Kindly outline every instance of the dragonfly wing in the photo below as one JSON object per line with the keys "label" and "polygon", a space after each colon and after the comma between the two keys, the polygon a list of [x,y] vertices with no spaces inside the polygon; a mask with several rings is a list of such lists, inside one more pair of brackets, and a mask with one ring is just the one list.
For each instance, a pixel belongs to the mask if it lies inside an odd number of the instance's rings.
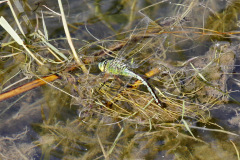
{"label": "dragonfly wing", "polygon": [[116,59],[117,61],[121,61],[123,62],[130,61],[128,60],[132,58],[131,57],[137,53],[136,50],[138,48],[142,45],[142,40],[143,40],[147,30],[148,30],[149,25],[150,21],[148,17],[144,17],[141,21],[137,23],[133,30],[131,32],[128,39],[127,40],[124,46],[117,54]]}

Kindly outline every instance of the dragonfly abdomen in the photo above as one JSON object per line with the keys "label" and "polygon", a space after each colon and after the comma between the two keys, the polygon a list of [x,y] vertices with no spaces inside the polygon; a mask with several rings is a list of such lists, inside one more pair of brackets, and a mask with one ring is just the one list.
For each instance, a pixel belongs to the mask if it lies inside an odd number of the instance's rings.
{"label": "dragonfly abdomen", "polygon": [[134,77],[141,81],[143,84],[144,85],[146,86],[148,90],[151,94],[155,101],[159,106],[163,107],[162,103],[158,98],[153,90],[150,86],[147,81],[146,81],[140,76],[134,73],[136,75]]}

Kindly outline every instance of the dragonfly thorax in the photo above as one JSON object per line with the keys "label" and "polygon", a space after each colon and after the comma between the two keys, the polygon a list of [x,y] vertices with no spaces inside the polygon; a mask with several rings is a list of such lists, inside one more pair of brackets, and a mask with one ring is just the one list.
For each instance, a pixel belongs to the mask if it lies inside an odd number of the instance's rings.
{"label": "dragonfly thorax", "polygon": [[122,75],[129,76],[127,75],[126,75],[129,70],[128,69],[126,65],[127,64],[122,63],[121,61],[113,60],[104,60],[104,61],[99,63],[98,66],[101,71],[104,72],[116,75]]}

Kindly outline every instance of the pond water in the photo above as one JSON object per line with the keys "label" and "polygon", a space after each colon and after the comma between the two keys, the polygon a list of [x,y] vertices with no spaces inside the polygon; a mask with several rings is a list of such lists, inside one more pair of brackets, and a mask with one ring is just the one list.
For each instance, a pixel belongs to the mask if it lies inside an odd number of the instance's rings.
{"label": "pond water", "polygon": [[[23,41],[25,45],[19,45],[14,37],[4,27],[1,22],[0,81],[0,93],[11,93],[11,97],[0,101],[0,159],[49,159],[53,160],[64,159],[161,159],[166,160],[179,159],[208,159],[212,160],[239,159],[240,138],[240,98],[239,94],[240,86],[240,60],[239,29],[240,0],[229,1],[209,0],[134,0],[130,1],[120,0],[75,0],[61,1],[74,48],[72,49],[64,27],[59,4],[60,0],[48,1],[24,1],[14,0],[9,2],[0,2],[0,13]],[[162,105],[157,105],[147,87],[135,78],[118,75],[107,75],[98,69],[98,63],[108,59],[114,59],[116,63],[121,61],[134,73],[143,77],[150,85]],[[38,79],[43,79],[52,76],[58,77],[44,85],[40,85],[34,89],[28,90],[26,84]],[[14,88],[26,89],[22,94],[16,94]],[[16,15],[17,19],[13,17],[13,10]]]}

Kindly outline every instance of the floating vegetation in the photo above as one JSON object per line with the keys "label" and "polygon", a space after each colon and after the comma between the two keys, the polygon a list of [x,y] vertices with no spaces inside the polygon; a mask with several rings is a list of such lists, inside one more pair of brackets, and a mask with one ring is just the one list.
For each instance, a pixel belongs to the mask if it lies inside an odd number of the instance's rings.
{"label": "floating vegetation", "polygon": [[[233,132],[212,116],[213,110],[226,111],[223,107],[233,103],[239,106],[238,97],[234,97],[234,93],[238,93],[237,87],[230,89],[230,85],[239,86],[238,76],[239,50],[239,20],[240,2],[236,0],[224,2],[214,1],[185,0],[180,2],[176,0],[164,0],[159,2],[143,1],[113,1],[107,5],[101,0],[79,2],[80,8],[76,7],[72,10],[73,4],[69,2],[69,8],[59,0],[57,8],[51,1],[47,4],[38,2],[36,6],[29,1],[21,1],[15,0],[0,3],[10,9],[14,19],[4,16],[0,16],[0,24],[3,28],[1,40],[0,65],[0,81],[1,87],[0,102],[0,117],[3,122],[0,126],[1,141],[0,156],[3,160],[9,156],[15,159],[17,150],[22,159],[32,159],[36,158],[47,159],[57,158],[62,159],[207,159],[239,159],[239,131]],[[228,111],[235,112],[237,116],[226,120],[233,125],[237,125],[239,110],[230,106]],[[28,132],[37,134],[28,145],[24,145]],[[6,147],[13,148],[11,152],[6,152]],[[30,130],[23,131],[25,124]]]}

